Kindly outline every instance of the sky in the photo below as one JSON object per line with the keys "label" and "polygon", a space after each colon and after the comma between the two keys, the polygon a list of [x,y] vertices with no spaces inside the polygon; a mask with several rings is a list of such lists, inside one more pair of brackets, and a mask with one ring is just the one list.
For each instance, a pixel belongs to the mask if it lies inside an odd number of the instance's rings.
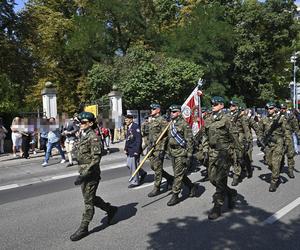
{"label": "sky", "polygon": [[[17,5],[15,6],[15,10],[18,11],[24,7],[24,4],[29,0],[17,0],[15,1]],[[296,0],[295,3],[300,5],[300,0]],[[264,0],[260,0],[262,1]]]}

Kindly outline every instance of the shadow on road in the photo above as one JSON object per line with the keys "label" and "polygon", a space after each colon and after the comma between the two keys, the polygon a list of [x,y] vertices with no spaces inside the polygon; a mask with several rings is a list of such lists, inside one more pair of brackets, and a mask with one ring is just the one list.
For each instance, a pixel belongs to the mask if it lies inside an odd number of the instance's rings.
{"label": "shadow on road", "polygon": [[259,208],[248,205],[243,196],[239,195],[239,203],[236,210],[227,212],[221,217],[215,221],[209,221],[208,219],[200,220],[196,217],[188,216],[181,218],[174,217],[167,220],[167,222],[161,222],[156,224],[157,230],[148,234],[149,239],[147,249],[151,249],[158,250],[162,249],[166,250],[198,249],[206,249],[219,250],[228,249],[232,250],[237,249],[287,249],[292,250],[300,249],[300,242],[299,238],[300,232],[300,217],[286,224],[278,221],[272,225],[266,224],[265,226],[262,222],[271,215],[271,214]]}
{"label": "shadow on road", "polygon": [[95,233],[100,231],[106,228],[106,227],[115,225],[120,222],[131,218],[132,217],[136,215],[137,209],[136,207],[138,203],[136,201],[135,203],[131,203],[126,205],[119,206],[116,215],[115,215],[111,224],[112,225],[108,225],[107,222],[107,216],[102,219],[101,222],[102,224],[90,230],[89,234]]}

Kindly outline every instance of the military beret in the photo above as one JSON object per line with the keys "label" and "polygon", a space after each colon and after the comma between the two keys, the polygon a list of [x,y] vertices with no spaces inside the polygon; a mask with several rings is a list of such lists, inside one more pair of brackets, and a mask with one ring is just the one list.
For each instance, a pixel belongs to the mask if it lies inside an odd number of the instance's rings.
{"label": "military beret", "polygon": [[281,109],[287,109],[287,105],[285,103],[281,103],[280,106]]}
{"label": "military beret", "polygon": [[160,108],[162,107],[160,105],[156,103],[152,103],[150,106],[151,109],[155,109]]}
{"label": "military beret", "polygon": [[129,114],[128,114],[124,116],[126,117],[124,118],[133,119],[133,115]]}
{"label": "military beret", "polygon": [[234,106],[238,106],[239,105],[238,101],[234,100],[231,100],[230,103],[230,105]]}
{"label": "military beret", "polygon": [[271,101],[267,103],[265,107],[267,109],[276,107],[276,104],[273,102]]}
{"label": "military beret", "polygon": [[89,112],[84,112],[86,111],[82,112],[78,115],[78,119],[81,121],[86,121],[93,122],[95,121],[95,117],[93,113]]}
{"label": "military beret", "polygon": [[211,98],[211,102],[212,104],[223,103],[224,105],[224,101],[225,102],[223,97],[219,96],[215,96]]}
{"label": "military beret", "polygon": [[181,111],[181,106],[176,104],[174,104],[170,106],[169,109],[171,111]]}

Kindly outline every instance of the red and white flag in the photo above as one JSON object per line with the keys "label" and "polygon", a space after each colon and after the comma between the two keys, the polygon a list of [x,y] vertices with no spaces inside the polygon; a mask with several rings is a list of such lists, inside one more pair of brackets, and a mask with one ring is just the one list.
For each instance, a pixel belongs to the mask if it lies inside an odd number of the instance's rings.
{"label": "red and white flag", "polygon": [[185,119],[190,125],[192,129],[193,133],[193,135],[196,135],[200,129],[204,124],[204,121],[202,117],[201,105],[201,101],[202,91],[198,90],[198,85],[192,92],[181,107],[182,113],[182,114]]}

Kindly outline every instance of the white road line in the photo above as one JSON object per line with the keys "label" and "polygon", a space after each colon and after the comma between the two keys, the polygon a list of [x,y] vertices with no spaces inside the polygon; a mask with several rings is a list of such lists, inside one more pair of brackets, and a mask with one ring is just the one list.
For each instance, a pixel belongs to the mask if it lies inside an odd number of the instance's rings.
{"label": "white road line", "polygon": [[20,186],[17,184],[9,184],[11,185],[0,186],[0,190],[2,190],[0,191],[14,188],[16,188]]}
{"label": "white road line", "polygon": [[63,175],[55,176],[51,177],[52,180],[54,180],[66,178],[79,175],[78,172],[76,172],[72,173]]}
{"label": "white road line", "polygon": [[263,224],[272,224],[278,220],[286,214],[292,210],[299,205],[300,205],[300,197],[298,197],[298,198],[286,206],[281,209],[271,216],[264,221]]}
{"label": "white road line", "polygon": [[101,171],[105,171],[113,169],[122,168],[127,166],[127,165],[123,163],[124,164],[119,164],[114,166],[108,167],[107,168],[101,167],[101,164],[100,167]]}
{"label": "white road line", "polygon": [[265,153],[261,152],[256,155],[263,155]]}
{"label": "white road line", "polygon": [[[79,175],[78,171],[67,174],[61,175],[49,177],[44,178],[39,181],[34,181],[29,183],[23,184],[13,184],[2,186],[0,186],[0,191],[5,190],[11,189],[24,186],[35,184],[39,183],[44,182],[55,180],[62,179]],[[104,169],[100,170],[102,171],[106,171],[108,170],[115,169],[125,167],[126,167],[126,164],[117,164],[119,165],[112,166],[108,168]],[[150,185],[152,185],[151,183]],[[141,186],[140,188],[142,188]]]}

